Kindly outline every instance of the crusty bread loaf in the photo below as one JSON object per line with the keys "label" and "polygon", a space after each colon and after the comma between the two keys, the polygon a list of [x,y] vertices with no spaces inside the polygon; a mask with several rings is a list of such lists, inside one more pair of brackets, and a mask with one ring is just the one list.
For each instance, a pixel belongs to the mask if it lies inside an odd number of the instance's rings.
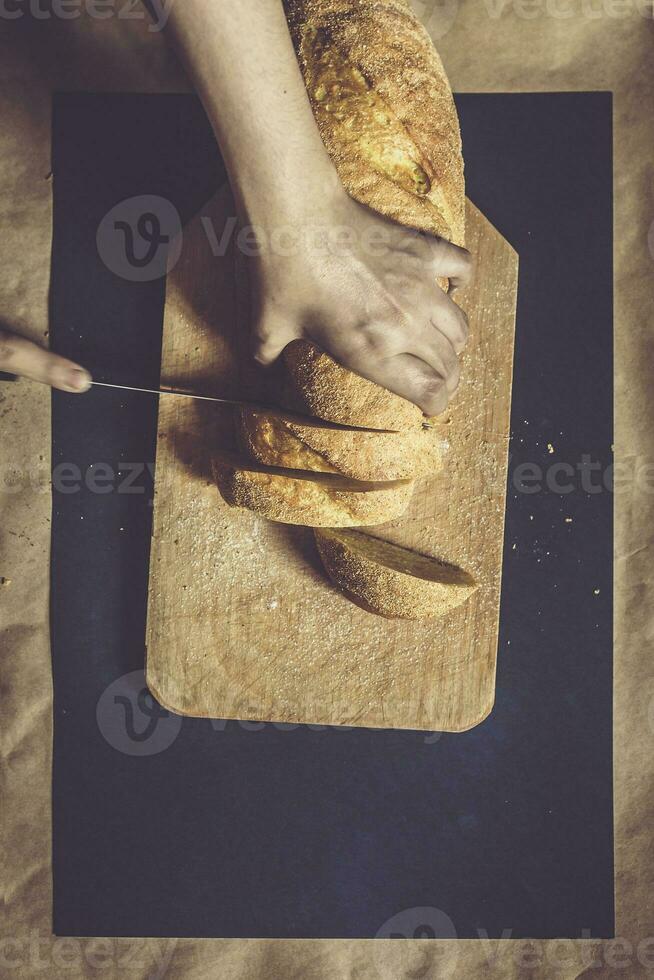
{"label": "crusty bread loaf", "polygon": [[460,131],[451,90],[440,58],[428,34],[405,0],[285,0],[287,17],[311,104],[324,142],[346,189],[355,199],[398,222],[464,245],[464,183]]}
{"label": "crusty bread loaf", "polygon": [[282,404],[291,411],[311,415],[335,423],[391,431],[401,431],[420,428],[425,420],[422,411],[413,403],[346,369],[307,340],[295,340],[286,347],[282,355],[285,371],[285,381],[281,395]]}
{"label": "crusty bread loaf", "polygon": [[436,432],[422,428],[401,433],[383,432],[341,427],[284,413],[244,406],[237,411],[237,436],[240,448],[248,457],[264,465],[339,474],[355,480],[382,481],[413,478],[437,471],[442,464],[443,444]]}
{"label": "crusty bread loaf", "polygon": [[[346,190],[355,199],[396,222],[464,245],[465,194],[460,132],[456,110],[444,68],[426,30],[404,0],[285,0],[286,12],[302,73],[321,136]],[[397,429],[410,425],[417,409],[396,395],[341,367],[309,342],[299,342],[285,359],[288,381],[282,403],[292,411],[309,412],[327,420],[348,424]],[[447,289],[447,280],[438,282]]]}
{"label": "crusty bread loaf", "polygon": [[213,472],[222,497],[229,505],[246,508],[272,521],[316,527],[331,526],[363,526],[383,523],[399,517],[406,509],[410,501],[413,485],[411,481],[367,482],[349,480],[337,474],[311,473],[299,470],[263,466],[238,455],[224,452],[213,459]]}
{"label": "crusty bread loaf", "polygon": [[417,619],[442,616],[463,603],[476,588],[475,579],[462,569],[358,531],[332,528],[314,531],[317,546],[324,565],[332,581],[348,595],[373,612],[392,618]]}

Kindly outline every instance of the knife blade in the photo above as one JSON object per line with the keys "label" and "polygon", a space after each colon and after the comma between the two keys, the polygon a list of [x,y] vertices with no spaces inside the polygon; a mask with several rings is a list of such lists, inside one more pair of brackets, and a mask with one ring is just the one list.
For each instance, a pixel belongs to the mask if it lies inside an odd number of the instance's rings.
{"label": "knife blade", "polygon": [[[236,406],[247,406],[258,409],[266,409],[264,405],[239,399],[232,399],[185,391],[164,386],[157,389],[101,382],[93,380],[90,385],[128,391],[133,391],[158,395],[171,395],[189,397],[194,399]],[[335,425],[339,428],[350,429],[361,428],[362,431],[375,431],[388,432],[393,430],[375,430],[363,427]],[[426,420],[422,423],[424,428],[432,428],[433,424]]]}
{"label": "knife blade", "polygon": [[178,389],[169,388],[164,386],[158,389],[153,389],[141,387],[125,385],[121,385],[93,380],[91,386],[98,386],[120,390],[133,391],[159,395],[164,394],[190,397],[195,399],[215,402],[233,405],[254,405],[252,403],[237,399],[231,399],[185,391]]}

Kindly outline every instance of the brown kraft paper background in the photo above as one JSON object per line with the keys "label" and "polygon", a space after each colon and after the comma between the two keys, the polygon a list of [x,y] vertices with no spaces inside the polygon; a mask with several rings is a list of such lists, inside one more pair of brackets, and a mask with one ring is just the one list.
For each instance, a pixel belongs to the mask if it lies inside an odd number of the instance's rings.
{"label": "brown kraft paper background", "polygon": [[[0,975],[14,977],[115,977],[256,978],[553,977],[642,977],[654,974],[654,916],[652,859],[654,828],[654,661],[650,653],[652,595],[650,530],[654,517],[654,473],[650,422],[654,388],[650,383],[653,256],[647,241],[654,210],[650,159],[654,136],[651,8],[642,0],[415,0],[415,7],[437,43],[454,89],[462,92],[579,91],[611,90],[614,94],[615,290],[615,436],[616,466],[614,758],[616,937],[614,941],[529,940],[302,940],[55,939],[51,934],[50,798],[51,790],[51,683],[48,615],[50,508],[50,394],[46,388],[23,381],[0,387],[0,574],[11,581],[0,586],[2,857],[3,922],[0,931]],[[0,8],[0,97],[3,125],[0,131],[0,321],[38,341],[46,340],[51,225],[50,108],[53,91],[186,91],[189,86],[158,30],[152,30],[143,10],[128,0],[97,4],[87,0],[59,5],[42,0]]]}

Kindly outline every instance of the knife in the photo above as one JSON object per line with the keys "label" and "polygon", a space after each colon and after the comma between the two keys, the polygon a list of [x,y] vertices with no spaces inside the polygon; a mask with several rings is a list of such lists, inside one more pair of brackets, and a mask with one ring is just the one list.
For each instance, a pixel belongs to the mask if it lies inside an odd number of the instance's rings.
{"label": "knife", "polygon": [[164,386],[158,389],[152,389],[141,387],[114,384],[92,380],[90,385],[122,390],[142,392],[158,395],[165,394],[189,397],[196,399],[234,405],[249,405],[260,408],[264,406],[237,399],[231,399],[194,393]]}
{"label": "knife", "polygon": [[[165,386],[155,389],[102,382],[92,380],[91,385],[121,390],[141,392],[158,395],[162,394],[189,397],[194,399],[237,406],[248,406],[253,408],[266,410],[266,406],[259,403],[255,403],[239,399],[232,399],[190,392]],[[337,428],[350,429],[355,429],[359,428],[363,431],[370,431],[389,432],[394,430],[378,430],[362,427],[343,425],[333,423]],[[422,423],[424,428],[432,428],[433,424],[426,420]]]}

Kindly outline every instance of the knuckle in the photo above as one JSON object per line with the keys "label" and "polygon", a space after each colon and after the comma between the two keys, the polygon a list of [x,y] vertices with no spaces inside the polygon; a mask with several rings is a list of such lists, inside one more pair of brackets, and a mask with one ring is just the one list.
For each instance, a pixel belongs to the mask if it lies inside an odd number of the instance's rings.
{"label": "knuckle", "polygon": [[[410,299],[416,294],[419,285],[411,269],[398,266],[395,271],[387,274],[387,287],[393,298],[400,297],[404,300]],[[408,264],[403,259],[403,266]],[[395,304],[391,301],[391,306]]]}
{"label": "knuckle", "polygon": [[389,334],[386,328],[374,325],[369,325],[358,331],[354,331],[351,337],[351,341],[353,348],[353,353],[373,357],[382,355],[388,352],[390,346],[389,339]]}
{"label": "knuckle", "polygon": [[350,360],[356,359],[367,356],[370,350],[368,339],[364,330],[354,330],[349,332],[342,345],[344,358]]}

